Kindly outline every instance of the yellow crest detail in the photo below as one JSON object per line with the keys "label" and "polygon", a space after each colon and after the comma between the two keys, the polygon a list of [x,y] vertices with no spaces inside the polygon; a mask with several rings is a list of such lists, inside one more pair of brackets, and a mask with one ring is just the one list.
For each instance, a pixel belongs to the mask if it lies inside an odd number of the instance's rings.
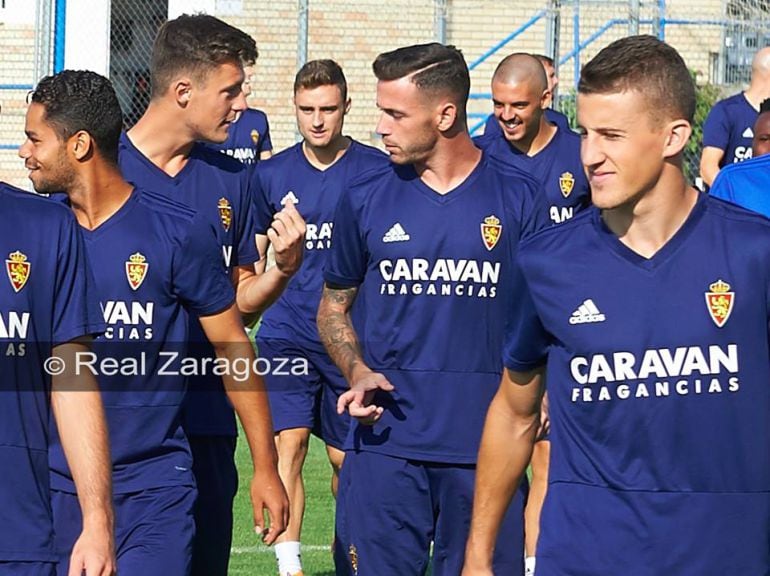
{"label": "yellow crest detail", "polygon": [[709,292],[705,293],[707,308],[710,315],[717,327],[723,327],[727,321],[732,311],[735,299],[735,293],[730,290],[732,286],[720,279],[709,285]]}
{"label": "yellow crest detail", "polygon": [[223,227],[226,232],[230,229],[232,221],[233,213],[232,207],[230,203],[227,198],[221,197],[218,202],[218,209],[221,222]]}
{"label": "yellow crest detail", "polygon": [[485,218],[483,223],[481,225],[481,233],[484,246],[490,251],[497,245],[502,233],[502,226],[499,219],[493,215],[492,215]]}
{"label": "yellow crest detail", "polygon": [[571,193],[574,187],[575,179],[572,173],[568,172],[561,173],[559,180],[559,184],[560,190],[564,198],[567,198]]}
{"label": "yellow crest detail", "polygon": [[141,285],[145,279],[149,265],[146,261],[145,256],[138,252],[136,252],[130,256],[128,261],[125,264],[125,271],[129,285],[133,290],[137,290]]}
{"label": "yellow crest detail", "polygon": [[6,259],[6,269],[11,285],[17,294],[25,285],[29,279],[31,267],[31,263],[27,261],[26,255],[17,250],[17,251],[10,253],[8,259]]}
{"label": "yellow crest detail", "polygon": [[250,136],[254,146],[257,146],[259,139],[260,135],[258,131],[254,129],[250,131]]}
{"label": "yellow crest detail", "polygon": [[351,565],[354,575],[358,575],[358,557],[357,550],[355,546],[351,544],[349,547],[348,552]]}

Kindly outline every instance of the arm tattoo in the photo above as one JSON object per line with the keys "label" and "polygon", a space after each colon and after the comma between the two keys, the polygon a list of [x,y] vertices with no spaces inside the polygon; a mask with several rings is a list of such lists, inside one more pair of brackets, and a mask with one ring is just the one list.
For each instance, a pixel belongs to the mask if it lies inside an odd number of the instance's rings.
{"label": "arm tattoo", "polygon": [[324,286],[322,297],[317,320],[319,336],[329,355],[349,382],[355,364],[363,363],[361,350],[358,338],[350,320],[349,311],[352,306],[358,291],[357,287],[340,289]]}

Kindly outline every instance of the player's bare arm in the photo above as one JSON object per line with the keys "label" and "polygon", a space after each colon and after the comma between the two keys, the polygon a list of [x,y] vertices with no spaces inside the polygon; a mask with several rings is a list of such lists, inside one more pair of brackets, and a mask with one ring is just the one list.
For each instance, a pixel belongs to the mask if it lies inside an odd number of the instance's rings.
{"label": "player's bare arm", "polygon": [[[290,280],[302,264],[306,226],[302,217],[290,201],[282,210],[275,214],[272,224],[266,235],[256,236],[260,259],[254,266],[241,266],[236,269],[235,276],[238,308],[246,318],[260,316],[272,303],[276,301]],[[275,266],[266,270],[268,245],[273,245],[275,257]]]}
{"label": "player's bare arm", "polygon": [[534,444],[540,424],[540,404],[543,392],[544,369],[540,368],[526,373],[505,370],[500,387],[489,408],[486,419],[479,452],[471,528],[466,550],[463,576],[492,576],[492,561],[497,533],[503,517],[530,461]]}
{"label": "player's bare arm", "polygon": [[330,286],[325,284],[317,315],[317,323],[320,338],[331,358],[339,368],[352,389],[339,397],[338,412],[343,413],[346,409],[362,423],[371,424],[377,421],[383,413],[383,408],[371,403],[377,390],[392,391],[393,387],[383,375],[372,371],[364,362],[358,337],[353,326],[349,313],[358,292],[358,287],[343,288]]}
{"label": "player's bare arm", "polygon": [[84,570],[88,575],[108,576],[115,573],[114,535],[112,500],[111,467],[107,427],[101,398],[95,378],[89,373],[77,374],[70,368],[75,366],[77,355],[88,351],[89,347],[84,339],[58,345],[53,350],[53,355],[61,359],[66,371],[60,375],[52,377],[51,403],[62,445],[76,486],[83,519],[83,529],[73,548],[69,569],[69,576],[80,576]]}
{"label": "player's bare arm", "polygon": [[711,186],[720,170],[719,165],[725,153],[723,149],[707,146],[703,148],[700,164],[700,175],[706,185]]}
{"label": "player's bare arm", "polygon": [[[245,378],[236,375],[231,369],[222,378],[226,393],[240,420],[249,446],[253,465],[253,476],[250,489],[254,518],[255,530],[269,546],[285,530],[289,515],[288,499],[277,470],[277,457],[273,437],[273,427],[263,379],[253,370],[249,370]],[[246,335],[237,307],[233,305],[227,309],[214,315],[200,317],[201,326],[212,344],[218,358],[226,359],[229,366],[233,366],[235,361],[244,359],[253,367],[255,358],[254,350]],[[267,511],[268,523],[264,522]]]}

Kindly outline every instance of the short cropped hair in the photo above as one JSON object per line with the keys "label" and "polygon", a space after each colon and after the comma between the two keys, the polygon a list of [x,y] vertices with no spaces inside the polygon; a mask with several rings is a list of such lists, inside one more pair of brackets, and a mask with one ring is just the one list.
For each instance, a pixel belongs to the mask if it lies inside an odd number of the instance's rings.
{"label": "short cropped hair", "polygon": [[401,48],[378,55],[373,64],[373,71],[378,80],[385,81],[396,80],[411,75],[411,81],[422,91],[434,94],[447,94],[451,96],[464,117],[470,86],[470,78],[468,68],[460,50],[454,47],[437,43],[429,43]]}
{"label": "short cropped hair", "polygon": [[81,71],[65,70],[54,75],[44,77],[30,95],[30,101],[44,106],[46,122],[51,125],[60,140],[66,140],[81,130],[87,132],[94,141],[101,156],[111,164],[117,166],[118,162],[118,147],[123,121],[120,105],[112,85],[108,79],[92,71]]}
{"label": "short cropped hair", "polygon": [[311,89],[330,85],[338,87],[341,93],[343,101],[347,101],[347,84],[345,76],[341,67],[335,61],[328,59],[308,61],[298,72],[295,77],[294,86],[294,95],[301,89]]}
{"label": "short cropped hair", "polygon": [[759,112],[760,114],[768,112],[770,112],[770,98],[766,98],[768,99],[763,100],[760,105]]}
{"label": "short cropped hair", "polygon": [[167,22],[160,28],[154,42],[151,63],[151,81],[153,98],[163,95],[168,89],[175,75],[182,73],[189,73],[199,80],[204,80],[209,73],[224,63],[254,64],[258,56],[256,44],[253,38],[244,32],[212,16],[203,14],[185,15]]}
{"label": "short cropped hair", "polygon": [[583,94],[609,94],[633,89],[645,97],[651,110],[660,111],[668,115],[672,119],[684,119],[692,123],[694,115],[696,98],[693,78],[680,54],[673,48],[652,35],[640,35],[619,39],[604,48],[583,68],[578,86],[578,93]]}

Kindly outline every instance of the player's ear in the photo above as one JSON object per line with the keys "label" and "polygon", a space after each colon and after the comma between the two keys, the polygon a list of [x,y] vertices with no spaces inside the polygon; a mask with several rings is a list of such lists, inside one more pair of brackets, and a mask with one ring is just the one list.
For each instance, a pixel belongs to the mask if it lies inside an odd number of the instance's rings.
{"label": "player's ear", "polygon": [[443,101],[438,107],[438,123],[437,127],[440,132],[447,132],[453,128],[457,119],[457,105],[450,101]]}
{"label": "player's ear", "polygon": [[543,110],[547,109],[550,106],[552,98],[552,93],[547,89],[542,92],[540,103],[540,108]]}
{"label": "player's ear", "polygon": [[348,98],[344,106],[344,113],[345,115],[350,111],[351,105],[352,102],[350,98]]}
{"label": "player's ear", "polygon": [[665,128],[666,140],[664,146],[663,155],[666,159],[677,155],[681,153],[685,147],[692,133],[692,127],[688,121],[683,119],[672,120]]}
{"label": "player's ear", "polygon": [[94,145],[93,139],[89,133],[83,130],[80,130],[70,137],[68,143],[68,147],[76,160],[81,161],[87,158],[92,152]]}
{"label": "player's ear", "polygon": [[189,78],[181,78],[172,83],[172,90],[177,104],[181,107],[186,107],[189,102],[191,93],[192,83]]}

